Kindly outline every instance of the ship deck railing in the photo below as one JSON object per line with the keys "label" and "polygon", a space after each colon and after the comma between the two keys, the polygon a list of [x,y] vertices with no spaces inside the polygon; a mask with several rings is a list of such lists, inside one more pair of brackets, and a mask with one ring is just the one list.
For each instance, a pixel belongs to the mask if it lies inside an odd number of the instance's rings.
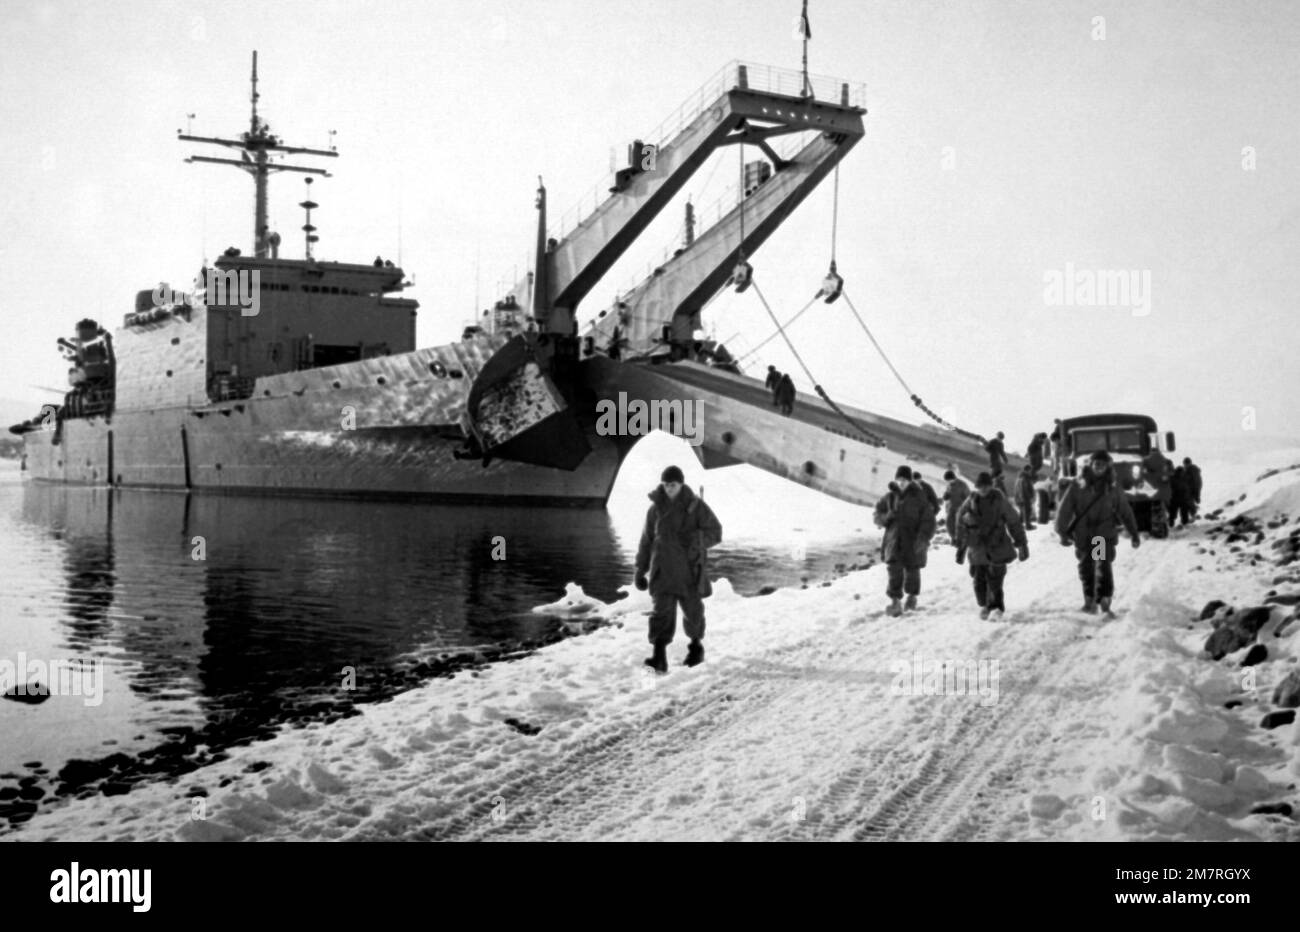
{"label": "ship deck railing", "polygon": [[[661,148],[671,142],[703,112],[727,92],[742,87],[751,91],[801,97],[804,86],[804,77],[801,71],[733,59],[687,98],[677,109],[650,132],[636,137],[644,144]],[[607,173],[554,222],[548,230],[548,237],[560,240],[593,212],[610,194],[615,172]],[[851,82],[831,76],[809,74],[808,78],[814,100],[865,109],[866,85],[862,82]]]}

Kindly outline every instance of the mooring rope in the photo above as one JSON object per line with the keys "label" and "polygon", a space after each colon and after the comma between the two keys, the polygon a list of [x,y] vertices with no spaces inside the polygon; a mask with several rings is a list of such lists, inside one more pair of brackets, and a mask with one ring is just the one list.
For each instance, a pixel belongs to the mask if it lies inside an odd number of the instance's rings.
{"label": "mooring rope", "polygon": [[939,425],[960,435],[979,442],[983,445],[987,444],[987,439],[981,435],[955,426],[930,409],[905,381],[867,326],[845,290],[843,296],[847,306],[880,355],[914,404]]}
{"label": "mooring rope", "polygon": [[757,281],[753,281],[753,287],[757,296],[796,360],[813,386],[817,394],[842,418],[857,431],[866,436],[873,445],[885,447],[886,443],[883,438],[861,425],[840,408],[829,396],[813,375],[784,330],[762,293]]}

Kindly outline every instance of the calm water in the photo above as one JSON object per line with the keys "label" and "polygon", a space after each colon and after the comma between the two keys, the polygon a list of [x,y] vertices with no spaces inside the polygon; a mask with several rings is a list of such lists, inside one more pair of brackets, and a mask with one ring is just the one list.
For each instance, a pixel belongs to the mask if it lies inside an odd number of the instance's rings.
{"label": "calm water", "polygon": [[[125,793],[138,781],[180,776],[223,755],[223,749],[269,734],[279,726],[355,714],[355,704],[381,700],[467,665],[492,662],[583,631],[573,620],[531,611],[560,598],[569,581],[605,602],[631,580],[642,506],[626,516],[590,510],[482,508],[232,497],[49,486],[22,482],[14,463],[0,460],[0,660],[103,661],[102,697],[94,706],[83,696],[53,695],[38,705],[0,700],[0,834],[62,796]],[[819,541],[799,559],[763,541],[738,539],[714,551],[713,575],[728,577],[740,593],[831,578],[838,563],[864,561],[865,541]],[[505,539],[506,560],[492,559],[495,537]],[[355,670],[355,689],[342,689],[344,667]]]}

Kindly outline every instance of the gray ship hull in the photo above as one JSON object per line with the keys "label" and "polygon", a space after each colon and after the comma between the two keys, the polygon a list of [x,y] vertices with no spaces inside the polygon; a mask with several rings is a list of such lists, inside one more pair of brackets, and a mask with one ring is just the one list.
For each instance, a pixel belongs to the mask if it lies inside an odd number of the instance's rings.
{"label": "gray ship hull", "polygon": [[592,451],[577,470],[565,471],[500,460],[457,459],[461,440],[440,435],[439,429],[415,427],[359,429],[354,431],[317,431],[267,426],[253,401],[230,413],[196,418],[192,410],[179,408],[117,414],[108,422],[101,418],[64,421],[57,445],[53,430],[37,430],[26,434],[25,468],[33,480],[79,484],[249,494],[303,495],[356,498],[444,500],[471,503],[509,502],[604,507],[623,457],[611,439],[591,435]]}

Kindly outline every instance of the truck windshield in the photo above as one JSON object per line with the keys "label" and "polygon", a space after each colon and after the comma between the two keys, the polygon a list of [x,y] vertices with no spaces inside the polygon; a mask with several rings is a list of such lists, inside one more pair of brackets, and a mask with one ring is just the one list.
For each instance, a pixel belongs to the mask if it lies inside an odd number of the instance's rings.
{"label": "truck windshield", "polygon": [[1089,453],[1099,450],[1111,452],[1135,453],[1140,454],[1144,452],[1143,447],[1144,432],[1139,428],[1122,428],[1105,430],[1079,431],[1074,434],[1074,451],[1076,455]]}

